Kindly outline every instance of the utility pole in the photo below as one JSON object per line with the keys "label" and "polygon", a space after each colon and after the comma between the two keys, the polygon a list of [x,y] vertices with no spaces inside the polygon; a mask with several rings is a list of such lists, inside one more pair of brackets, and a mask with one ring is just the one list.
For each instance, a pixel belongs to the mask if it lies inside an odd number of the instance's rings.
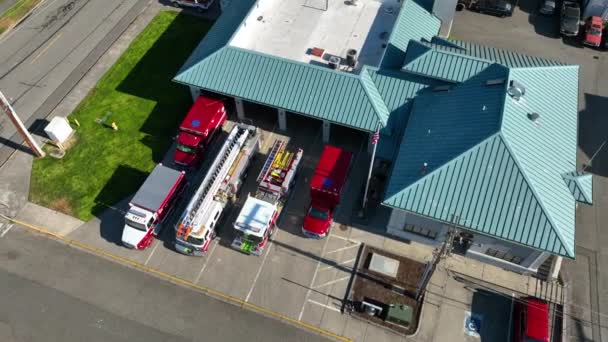
{"label": "utility pole", "polygon": [[0,107],[6,114],[12,122],[19,133],[37,157],[42,157],[45,155],[44,151],[40,148],[31,135],[27,130],[20,119],[15,112],[9,102],[0,90]]}
{"label": "utility pole", "polygon": [[433,259],[428,263],[418,287],[417,287],[415,295],[415,300],[419,301],[427,286],[433,273],[441,259],[447,256],[451,253],[453,242],[457,232],[456,224],[459,220],[459,216],[453,214],[453,225],[449,229],[444,240],[441,245],[434,249],[433,254]]}

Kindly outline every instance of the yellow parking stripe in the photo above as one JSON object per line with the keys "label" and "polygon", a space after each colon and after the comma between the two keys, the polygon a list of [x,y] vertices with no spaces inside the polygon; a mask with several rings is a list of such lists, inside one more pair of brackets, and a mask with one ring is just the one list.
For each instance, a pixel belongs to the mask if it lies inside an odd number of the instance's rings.
{"label": "yellow parking stripe", "polygon": [[247,302],[242,299],[228,295],[223,293],[194,283],[185,279],[171,275],[126,258],[112,254],[78,241],[66,238],[60,235],[43,228],[5,216],[0,213],[0,217],[15,224],[25,227],[40,234],[45,235],[100,256],[102,256],[152,274],[178,284],[186,286],[207,294],[213,297],[218,298],[244,308],[282,320],[327,337],[346,342],[353,342],[351,339],[314,326],[263,307]]}

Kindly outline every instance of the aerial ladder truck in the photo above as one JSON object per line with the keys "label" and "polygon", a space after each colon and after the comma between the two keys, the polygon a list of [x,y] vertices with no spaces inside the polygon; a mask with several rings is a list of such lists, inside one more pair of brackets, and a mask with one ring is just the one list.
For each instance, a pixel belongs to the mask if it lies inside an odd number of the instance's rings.
{"label": "aerial ladder truck", "polygon": [[303,150],[299,148],[295,151],[286,151],[286,143],[280,140],[276,140],[257,179],[259,184],[254,197],[249,194],[234,224],[236,235],[231,245],[235,249],[239,250],[247,254],[261,255],[270,237],[275,232],[278,217],[289,196],[291,190],[295,187],[296,177],[303,154]]}
{"label": "aerial ladder truck", "polygon": [[254,126],[241,124],[237,124],[231,131],[227,139],[223,144],[205,175],[199,187],[191,199],[175,227],[176,234],[175,249],[182,254],[198,256],[204,255],[207,251],[211,241],[216,235],[216,227],[225,208],[234,201],[240,188],[246,177],[251,160],[259,150],[260,142],[260,135]]}

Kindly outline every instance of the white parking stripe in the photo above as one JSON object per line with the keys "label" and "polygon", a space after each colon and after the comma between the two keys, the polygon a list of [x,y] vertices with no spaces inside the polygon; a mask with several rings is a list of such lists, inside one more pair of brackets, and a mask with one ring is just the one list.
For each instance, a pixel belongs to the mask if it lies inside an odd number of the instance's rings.
{"label": "white parking stripe", "polygon": [[332,306],[320,303],[315,301],[311,299],[309,299],[308,302],[325,308],[336,312],[340,313],[342,312],[338,309]]}
{"label": "white parking stripe", "polygon": [[206,257],[206,260],[203,266],[199,272],[197,276],[194,281],[195,284],[197,284],[200,279],[210,260],[216,248],[219,243],[215,241],[209,253]]}
{"label": "white parking stripe", "polygon": [[331,234],[328,236],[335,238],[350,242],[355,243],[361,244],[360,243],[362,242],[355,240],[349,239],[349,238],[338,235],[335,235]]}
{"label": "white parking stripe", "polygon": [[[271,248],[273,244],[269,239],[268,242],[269,244],[266,253],[263,257],[262,264],[261,264],[255,277],[251,287],[245,299],[245,302],[248,302],[251,295],[253,291],[259,277],[261,273],[263,267],[270,252]],[[277,237],[280,230],[281,229],[276,229],[275,234],[274,232],[273,238]]]}
{"label": "white parking stripe", "polygon": [[160,244],[162,244],[162,241],[158,240],[152,250],[150,254],[146,260],[144,264],[144,265],[148,266],[147,265],[151,259],[154,253]]}
{"label": "white parking stripe", "polygon": [[298,319],[299,320],[301,321],[304,313],[305,307],[309,297],[312,290],[312,287],[316,279],[322,259],[325,253],[325,251],[327,247],[329,239],[325,239],[324,245],[319,258],[314,274],[305,297],[305,300],[302,306]]}
{"label": "white parking stripe", "polygon": [[15,224],[8,224],[7,228],[4,229],[0,234],[0,238],[2,238],[11,230],[14,225]]}
{"label": "white parking stripe", "polygon": [[320,269],[319,271],[323,271],[328,270],[334,268],[336,268],[336,266],[339,266],[347,264],[355,261],[357,259],[355,258],[351,259],[349,259],[349,260],[338,263],[336,265],[330,266],[325,267]]}
{"label": "white parking stripe", "polygon": [[323,284],[313,287],[313,289],[317,289],[330,285],[346,280],[350,278],[351,277],[350,275],[345,277],[333,280]]}
{"label": "white parking stripe", "polygon": [[355,244],[348,246],[337,249],[326,253],[325,255],[333,254],[342,251],[350,249],[354,247],[357,247],[361,244],[359,243],[355,243]]}

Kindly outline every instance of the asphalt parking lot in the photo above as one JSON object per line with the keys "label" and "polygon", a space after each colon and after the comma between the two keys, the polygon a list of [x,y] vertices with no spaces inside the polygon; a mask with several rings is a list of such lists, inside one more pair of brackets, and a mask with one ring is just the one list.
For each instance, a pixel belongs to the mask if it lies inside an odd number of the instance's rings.
{"label": "asphalt parking lot", "polygon": [[[361,341],[403,340],[401,336],[341,314],[340,311],[360,245],[364,242],[382,246],[384,237],[349,226],[350,218],[368,167],[367,141],[363,135],[341,127],[333,128],[330,143],[347,149],[355,153],[354,164],[329,236],[322,240],[305,238],[301,232],[301,226],[309,201],[308,183],[312,176],[323,147],[320,122],[293,115],[288,116],[288,130],[280,133],[275,125],[276,117],[273,113],[254,113],[256,125],[262,130],[262,148],[244,185],[241,197],[225,216],[218,230],[218,238],[214,240],[205,257],[183,256],[172,249],[173,227],[168,223],[160,236],[149,249],[139,251],[126,249],[120,243],[123,221],[123,213],[129,203],[126,199],[100,216],[74,231],[67,237],[80,241],[118,256],[124,257],[160,271],[243,300],[326,330]],[[288,149],[301,148],[305,150],[302,165],[293,193],[282,212],[278,222],[279,229],[260,257],[250,256],[230,248],[233,236],[232,224],[245,198],[244,194],[255,191],[257,176],[275,139],[280,139],[288,142]],[[229,130],[234,122],[225,124],[224,130]],[[251,106],[250,110],[256,112],[259,108]],[[172,156],[173,151],[168,151],[167,158]]]}
{"label": "asphalt parking lot", "polygon": [[[608,233],[603,229],[602,222],[607,222],[608,190],[608,156],[605,146],[607,136],[608,118],[605,113],[608,106],[608,52],[582,46],[576,39],[562,39],[559,34],[559,13],[551,17],[540,16],[537,12],[538,4],[537,0],[521,0],[510,18],[500,18],[467,11],[457,12],[450,38],[463,40],[514,51],[534,56],[542,57],[580,66],[579,73],[579,123],[577,165],[577,170],[585,169],[593,174],[594,202],[593,206],[580,204],[577,211],[576,260],[565,260],[562,267],[562,275],[570,292],[568,320],[566,324],[567,331],[564,340],[573,341],[602,341],[608,337],[608,298],[604,295],[608,289],[608,274],[599,271],[599,266],[608,263],[608,250],[605,243],[608,239]],[[595,155],[591,164],[589,161]]]}

